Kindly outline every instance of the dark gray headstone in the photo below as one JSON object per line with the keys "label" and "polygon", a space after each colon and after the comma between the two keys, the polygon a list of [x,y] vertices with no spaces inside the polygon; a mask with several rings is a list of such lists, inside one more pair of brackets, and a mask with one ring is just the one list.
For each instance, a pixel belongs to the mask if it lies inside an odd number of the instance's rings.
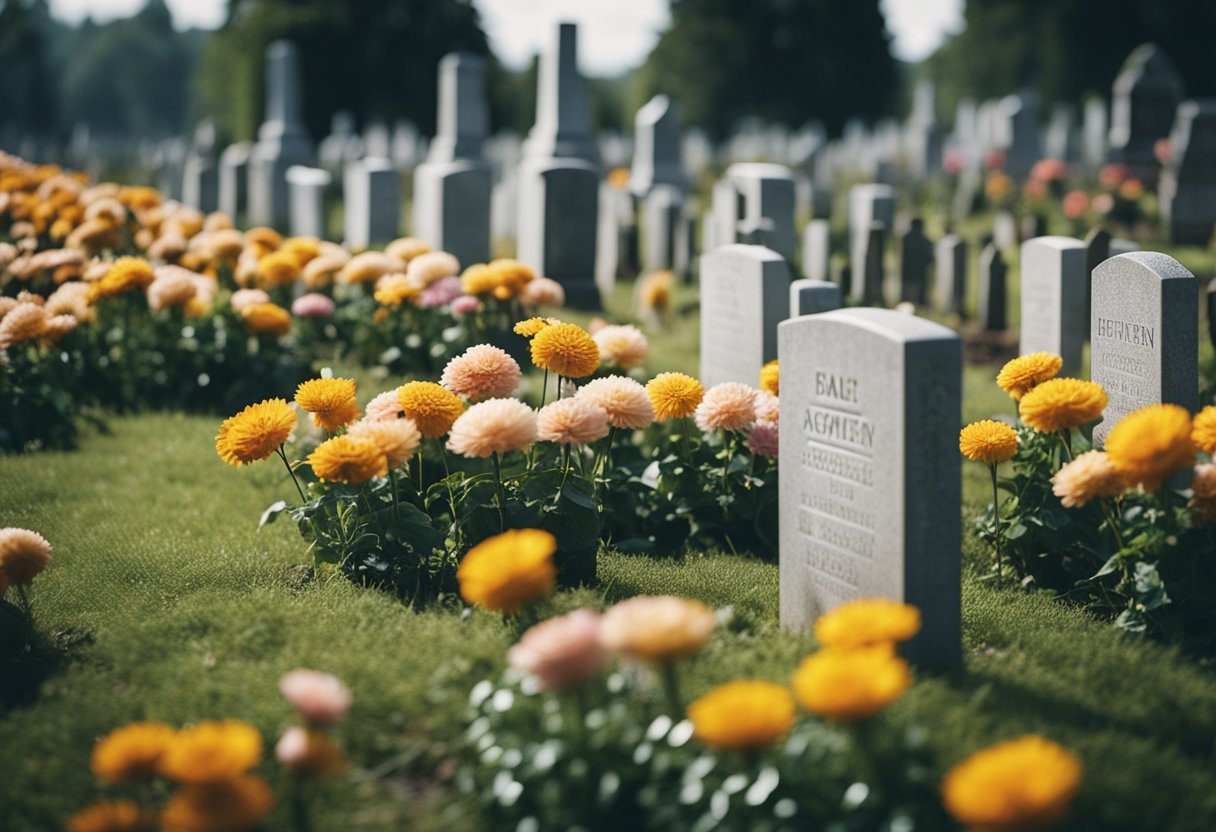
{"label": "dark gray headstone", "polygon": [[1084,317],[1086,307],[1085,244],[1080,240],[1056,235],[1028,240],[1022,244],[1020,261],[1021,319],[1020,350],[1022,354],[1043,351],[1060,355],[1063,361],[1062,376],[1074,376],[1080,371],[1086,328]]}
{"label": "dark gray headstone", "polygon": [[865,253],[872,222],[883,222],[887,228],[894,228],[895,212],[894,192],[891,186],[884,184],[859,184],[852,187],[849,192],[848,215],[850,246],[849,251],[850,269],[855,285],[843,286],[847,294],[853,300],[861,300],[864,295]]}
{"label": "dark gray headstone", "polygon": [[987,332],[1003,332],[1007,327],[1007,266],[999,248],[992,243],[988,243],[981,252],[979,264],[979,325],[981,330]]}
{"label": "dark gray headstone", "polygon": [[1109,402],[1094,433],[1095,444],[1102,444],[1112,428],[1125,415],[1144,406],[1163,402],[1179,404],[1194,412],[1198,404],[1198,285],[1193,275],[1172,257],[1156,252],[1137,252],[1110,258],[1097,267],[1093,275],[1091,378],[1103,386]]}
{"label": "dark gray headstone", "polygon": [[[1046,235],[1046,228],[1047,226],[1045,218],[1041,215],[1032,213],[1025,216],[1021,219],[1020,226],[1020,239],[1025,240]],[[1011,248],[1014,246],[1009,246],[1005,248]]]}
{"label": "dark gray headstone", "polygon": [[666,96],[658,94],[637,112],[635,119],[635,141],[629,189],[638,197],[643,197],[656,185],[672,186],[682,191],[687,190],[688,182],[683,168],[681,139],[677,105]]}
{"label": "dark gray headstone", "polygon": [[807,279],[794,280],[790,287],[790,317],[813,314],[837,309],[842,306],[842,295],[840,287],[833,282]]}
{"label": "dark gray headstone", "polygon": [[918,217],[912,220],[909,228],[901,238],[900,277],[900,299],[922,306],[927,303],[929,277],[928,270],[934,260],[934,245],[924,233],[924,220]]}
{"label": "dark gray headstone", "polygon": [[248,173],[249,224],[282,228],[287,226],[290,214],[286,173],[291,166],[313,166],[315,158],[314,150],[302,118],[302,97],[299,49],[290,41],[280,40],[271,43],[265,51],[266,119],[259,128],[258,139],[251,152]]}
{"label": "dark gray headstone", "polygon": [[912,315],[881,309],[845,309],[791,319],[779,326],[779,355],[782,365],[780,440],[783,468],[779,486],[780,524],[780,618],[783,629],[806,632],[820,615],[858,597],[885,597],[919,606],[924,620],[921,634],[908,645],[908,656],[919,665],[949,667],[961,663],[960,586],[961,491],[956,432],[961,421],[962,349],[958,334],[943,326]]}
{"label": "dark gray headstone", "polygon": [[1150,187],[1156,185],[1158,166],[1154,147],[1157,141],[1169,135],[1174,122],[1176,109],[1183,96],[1182,81],[1172,63],[1162,50],[1154,44],[1142,44],[1129,55],[1113,85],[1111,120],[1109,138],[1108,161],[1128,165],[1133,175]]}
{"label": "dark gray headstone", "polygon": [[1160,205],[1162,218],[1171,242],[1177,245],[1206,245],[1212,240],[1216,222],[1216,98],[1197,101],[1188,101],[1179,106],[1170,139],[1170,158],[1163,172],[1160,188]]}
{"label": "dark gray headstone", "polygon": [[586,83],[578,68],[577,51],[577,25],[573,23],[559,23],[554,30],[549,49],[541,56],[539,73],[535,123],[528,135],[524,150],[525,156],[535,158],[564,158],[581,159],[598,167],[600,159],[591,121],[589,96]]}
{"label": "dark gray headstone", "polygon": [[780,254],[764,247],[738,244],[719,247],[702,256],[700,261],[701,325],[700,379],[707,388],[723,382],[739,382],[754,386],[765,363],[777,357],[777,325],[789,316],[790,276],[787,262]]}
{"label": "dark gray headstone", "polygon": [[1111,234],[1101,227],[1095,227],[1085,236],[1086,256],[1086,279],[1085,302],[1086,340],[1089,340],[1089,327],[1092,293],[1092,275],[1095,268],[1111,256]]}
{"label": "dark gray headstone", "polygon": [[885,223],[874,221],[871,225],[866,241],[864,257],[864,271],[862,303],[868,306],[885,306],[884,292],[886,227]]}
{"label": "dark gray headstone", "polygon": [[1206,304],[1207,320],[1209,340],[1215,350],[1216,348],[1216,278],[1212,278],[1207,287],[1206,298]]}
{"label": "dark gray headstone", "polygon": [[[348,247],[357,250],[366,248],[373,244],[390,242],[400,235],[401,212],[401,181],[397,169],[389,158],[381,156],[367,158],[347,165],[343,178],[345,242]],[[438,245],[437,241],[424,237],[431,245]],[[424,190],[424,200],[431,196]]]}

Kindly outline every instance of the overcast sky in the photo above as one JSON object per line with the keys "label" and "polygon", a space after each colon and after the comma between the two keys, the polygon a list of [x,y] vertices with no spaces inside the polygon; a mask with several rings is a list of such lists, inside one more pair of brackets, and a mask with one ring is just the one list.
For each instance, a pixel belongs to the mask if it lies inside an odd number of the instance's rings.
{"label": "overcast sky", "polygon": [[[475,0],[495,53],[510,67],[524,66],[543,45],[553,22],[564,19],[580,23],[580,66],[592,75],[613,74],[641,64],[668,22],[667,0]],[[881,0],[896,56],[906,60],[918,60],[930,54],[947,34],[961,29],[963,0]],[[75,23],[89,15],[99,20],[131,15],[144,6],[144,0],[49,0],[53,15]],[[226,0],[166,0],[178,28],[215,28],[223,21]]]}

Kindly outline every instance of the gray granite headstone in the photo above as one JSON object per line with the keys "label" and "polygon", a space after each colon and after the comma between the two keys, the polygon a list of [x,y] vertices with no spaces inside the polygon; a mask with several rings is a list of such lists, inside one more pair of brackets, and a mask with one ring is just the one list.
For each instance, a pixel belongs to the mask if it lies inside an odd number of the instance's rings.
{"label": "gray granite headstone", "polygon": [[839,286],[829,281],[806,279],[794,280],[790,287],[790,317],[820,313],[840,308],[842,304],[842,294]]}
{"label": "gray granite headstone", "polygon": [[666,96],[658,95],[653,98],[638,111],[635,118],[635,140],[629,188],[637,197],[645,197],[655,185],[671,186],[681,191],[687,190],[688,182],[682,163],[682,148],[677,105]]}
{"label": "gray granite headstone", "polygon": [[1039,122],[1039,98],[1036,92],[1025,90],[1018,94],[1009,96],[1001,101],[999,113],[1003,122],[1001,148],[1005,155],[1005,167],[1015,179],[1024,178],[1034,163],[1042,157]]}
{"label": "gray granite headstone", "polygon": [[1074,161],[1078,155],[1074,135],[1074,127],[1075,115],[1072,106],[1065,102],[1060,102],[1053,107],[1046,133],[1044,145],[1045,158],[1068,162]]}
{"label": "gray granite headstone", "polygon": [[1111,234],[1101,227],[1094,227],[1086,236],[1084,241],[1086,246],[1086,281],[1085,302],[1086,340],[1089,340],[1089,327],[1092,293],[1092,275],[1095,268],[1111,256]]}
{"label": "gray granite headstone", "polygon": [[1001,332],[1007,328],[1007,267],[1000,250],[994,243],[988,243],[981,252],[979,264],[979,325],[981,330],[987,332]]}
{"label": "gray granite headstone", "polygon": [[1002,210],[995,213],[993,219],[993,229],[992,236],[997,246],[1005,250],[1016,248],[1018,244],[1018,227],[1016,217],[1009,211]]}
{"label": "gray granite headstone", "polygon": [[182,138],[173,138],[162,143],[160,149],[157,160],[159,168],[159,187],[164,196],[171,200],[182,200],[183,173],[188,153],[188,146]]}
{"label": "gray granite headstone", "polygon": [[1020,239],[1025,240],[1046,235],[1047,231],[1045,218],[1041,214],[1031,213],[1022,217],[1019,225]]}
{"label": "gray granite headstone", "polygon": [[695,258],[696,224],[695,215],[689,212],[686,206],[677,223],[674,236],[674,245],[672,269],[678,279],[690,282]]}
{"label": "gray granite headstone", "polygon": [[1106,103],[1100,98],[1090,98],[1085,103],[1083,112],[1082,141],[1082,154],[1084,163],[1088,169],[1093,170],[1100,168],[1106,158],[1108,126]]}
{"label": "gray granite headstone", "polygon": [[[401,206],[401,182],[397,169],[387,156],[370,157],[348,164],[343,176],[344,206],[344,230],[346,246],[356,250],[364,249],[373,244],[390,242],[400,235]],[[422,237],[433,245],[438,246],[428,238]]]}
{"label": "gray granite headstone", "polygon": [[863,279],[862,304],[869,306],[885,306],[884,290],[885,266],[884,259],[887,227],[883,222],[874,221],[871,225],[866,241],[864,256],[864,275]]}
{"label": "gray granite headstone", "polygon": [[1086,310],[1086,247],[1080,239],[1057,236],[1049,236],[1028,240],[1022,244],[1020,263],[1021,318],[1020,349],[1021,354],[1043,351],[1059,354],[1063,361],[1062,376],[1075,376],[1081,369],[1083,345],[1087,328],[1084,317]]}
{"label": "gray granite headstone", "polygon": [[250,224],[284,228],[289,220],[287,169],[295,165],[310,166],[314,164],[314,152],[311,141],[303,124],[300,58],[298,48],[290,41],[278,40],[267,46],[265,58],[266,118],[259,129],[258,140],[251,153],[249,164],[248,207]]}
{"label": "gray granite headstone", "polygon": [[937,242],[935,259],[936,267],[933,289],[933,300],[934,308],[941,312],[953,313],[963,316],[966,310],[967,268],[968,249],[967,242],[960,235],[951,233],[944,236]]}
{"label": "gray granite headstone", "polygon": [[1179,404],[1194,412],[1198,405],[1198,284],[1191,272],[1170,256],[1155,252],[1137,252],[1110,258],[1096,268],[1093,275],[1091,378],[1107,392],[1108,404],[1094,432],[1095,443],[1102,444],[1113,426],[1125,415],[1144,406],[1162,402]]}
{"label": "gray granite headstone", "polygon": [[479,55],[453,52],[442,59],[439,66],[438,132],[430,147],[427,161],[414,170],[413,234],[431,244],[434,248],[450,252],[463,264],[486,262],[490,256],[490,220],[492,196],[492,172],[483,155],[489,120],[485,81],[485,60]]}
{"label": "gray granite headstone", "polygon": [[1170,158],[1163,172],[1160,187],[1160,204],[1162,219],[1171,242],[1176,245],[1207,245],[1212,239],[1216,224],[1216,98],[1185,102],[1179,106],[1170,139]]}
{"label": "gray granite headstone", "polygon": [[241,142],[227,146],[220,156],[219,187],[219,210],[225,213],[235,222],[240,222],[247,208],[247,191],[249,158],[252,150],[252,144],[248,142]]}
{"label": "gray granite headstone", "polygon": [[192,145],[183,165],[182,202],[206,214],[216,210],[219,204],[219,170],[215,156],[216,134],[214,123],[208,120],[200,123],[196,128]]}
{"label": "gray granite headstone", "polygon": [[286,172],[286,180],[289,190],[290,220],[289,227],[291,235],[324,238],[326,234],[325,192],[333,177],[325,169],[300,166],[291,166]]}
{"label": "gray granite headstone", "polygon": [[[797,237],[795,229],[795,180],[791,171],[782,165],[757,163],[736,163],[727,168],[724,176],[732,185],[736,195],[736,240],[740,225],[751,229],[764,228],[764,243],[790,261],[794,258]],[[715,211],[718,204],[715,198]]]}
{"label": "gray granite headstone", "polygon": [[644,271],[671,270],[675,259],[675,239],[677,226],[683,214],[684,194],[678,187],[671,185],[654,185],[642,199],[642,267]]}
{"label": "gray granite headstone", "polygon": [[780,439],[782,474],[779,486],[780,546],[780,618],[783,629],[806,632],[820,615],[858,597],[885,597],[919,606],[922,616],[922,632],[906,646],[909,658],[921,666],[952,667],[961,663],[960,584],[961,484],[956,435],[961,421],[962,354],[960,337],[948,328],[912,315],[880,309],[845,309],[791,319],[779,326],[779,358],[782,364]]}
{"label": "gray granite headstone", "polygon": [[758,383],[760,370],[766,362],[777,357],[777,325],[789,316],[791,278],[787,262],[779,253],[763,247],[739,244],[718,247],[700,258],[701,317],[700,379],[706,388],[723,382],[739,382],[754,386]]}
{"label": "gray granite headstone", "polygon": [[1140,245],[1135,241],[1119,238],[1114,238],[1110,241],[1109,256],[1115,256],[1141,250]]}
{"label": "gray granite headstone", "polygon": [[1129,55],[1113,85],[1111,122],[1109,136],[1108,161],[1128,165],[1133,176],[1150,187],[1156,185],[1158,165],[1155,155],[1155,143],[1168,136],[1174,123],[1176,109],[1183,96],[1182,82],[1172,63],[1162,50],[1154,44],[1142,44]]}
{"label": "gray granite headstone", "polygon": [[825,219],[812,219],[808,223],[803,232],[802,271],[803,276],[813,281],[828,281],[830,277],[831,246],[830,241],[830,222]]}
{"label": "gray granite headstone", "polygon": [[871,225],[874,221],[882,222],[889,228],[894,228],[895,212],[894,190],[887,184],[858,184],[850,188],[848,206],[848,222],[850,246],[849,252],[850,268],[855,285],[843,287],[851,299],[860,299],[863,295],[864,286],[862,280],[864,275],[865,249]]}
{"label": "gray granite headstone", "polygon": [[1206,297],[1206,305],[1207,321],[1209,340],[1215,350],[1216,348],[1216,278],[1214,278],[1207,284]]}
{"label": "gray granite headstone", "polygon": [[555,27],[549,49],[541,56],[537,92],[536,119],[525,143],[524,155],[533,158],[563,158],[580,159],[598,166],[600,159],[591,120],[590,103],[586,82],[578,69],[577,48],[577,24],[562,22]]}
{"label": "gray granite headstone", "polygon": [[928,277],[928,270],[934,259],[934,245],[924,233],[924,221],[919,216],[912,219],[908,229],[901,238],[900,255],[900,299],[922,306],[927,303]]}

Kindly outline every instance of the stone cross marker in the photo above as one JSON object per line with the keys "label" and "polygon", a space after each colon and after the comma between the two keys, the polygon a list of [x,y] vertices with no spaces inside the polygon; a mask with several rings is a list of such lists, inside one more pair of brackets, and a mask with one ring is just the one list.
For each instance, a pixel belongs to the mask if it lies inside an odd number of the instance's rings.
{"label": "stone cross marker", "polygon": [[833,282],[807,279],[794,280],[790,287],[790,317],[820,313],[840,308],[842,304],[841,288]]}
{"label": "stone cross marker", "polygon": [[731,244],[702,255],[700,263],[701,321],[700,379],[706,387],[730,381],[756,386],[762,365],[777,357],[777,325],[789,316],[790,276],[787,261],[776,252],[760,246]]}
{"label": "stone cross marker", "polygon": [[1150,187],[1156,184],[1158,168],[1154,150],[1156,141],[1168,136],[1174,122],[1175,112],[1183,93],[1182,82],[1172,63],[1162,50],[1154,44],[1144,44],[1134,50],[1126,60],[1113,85],[1108,161],[1127,165],[1134,176]]}
{"label": "stone cross marker", "polygon": [[678,108],[667,96],[659,95],[653,98],[638,111],[635,118],[634,150],[629,188],[637,197],[645,197],[655,185],[673,186],[682,192],[687,190],[688,182],[683,168],[681,136],[679,127]]}
{"label": "stone cross marker", "polygon": [[1160,201],[1162,217],[1172,244],[1208,245],[1216,228],[1216,99],[1198,101],[1188,101],[1179,106],[1175,123],[1170,138],[1171,155],[1163,173],[1160,188]]}
{"label": "stone cross marker", "polygon": [[825,219],[813,219],[808,222],[803,234],[802,265],[802,273],[805,278],[818,281],[827,281],[830,277],[830,259],[831,255],[830,232],[830,221]]}
{"label": "stone cross marker", "polygon": [[485,85],[485,60],[479,55],[454,52],[441,59],[439,68],[438,134],[431,144],[427,161],[415,169],[413,233],[438,249],[450,252],[464,265],[487,261],[490,256],[490,210],[492,195],[492,172],[482,155],[488,128],[488,103]]}
{"label": "stone cross marker", "polygon": [[936,270],[933,295],[934,307],[939,311],[964,315],[966,309],[967,259],[968,249],[966,241],[959,234],[947,234],[939,240],[936,246]]}
{"label": "stone cross marker", "polygon": [[248,195],[249,222],[254,225],[267,225],[277,228],[286,228],[290,216],[286,170],[293,165],[311,166],[314,162],[314,152],[311,141],[303,124],[301,77],[299,50],[292,41],[278,40],[267,46],[265,58],[266,118],[259,129],[257,142],[250,157]]}
{"label": "stone cross marker", "polygon": [[1107,259],[1093,273],[1091,378],[1105,388],[1109,402],[1094,433],[1095,443],[1102,444],[1113,426],[1125,415],[1148,404],[1167,402],[1182,405],[1194,413],[1198,404],[1198,284],[1191,272],[1171,257],[1157,252],[1136,252]]}
{"label": "stone cross marker", "polygon": [[957,435],[961,417],[962,342],[953,330],[918,317],[888,310],[858,308],[793,318],[779,326],[779,355],[783,365],[780,430],[783,469],[779,489],[780,535],[780,619],[784,629],[805,632],[819,616],[857,597],[886,597],[919,606],[923,617],[922,633],[907,646],[910,659],[923,666],[953,667],[961,662],[960,588],[961,488]]}
{"label": "stone cross marker", "polygon": [[1001,332],[1007,328],[1007,267],[1000,250],[994,243],[990,242],[981,251],[979,266],[980,275],[979,294],[979,323],[981,331],[992,332]]}
{"label": "stone cross marker", "polygon": [[913,218],[909,228],[901,238],[900,255],[900,299],[919,305],[924,305],[927,301],[928,279],[928,269],[934,258],[933,244],[924,233],[924,221],[919,217]]}
{"label": "stone cross marker", "polygon": [[870,306],[885,306],[884,292],[886,224],[876,221],[871,224],[866,241],[864,257],[864,271],[862,297],[862,304]]}
{"label": "stone cross marker", "polygon": [[1021,311],[1020,350],[1022,354],[1043,351],[1059,354],[1063,358],[1062,376],[1074,376],[1080,371],[1083,345],[1087,328],[1084,317],[1086,309],[1085,243],[1077,239],[1057,236],[1048,236],[1025,241],[1021,249]]}

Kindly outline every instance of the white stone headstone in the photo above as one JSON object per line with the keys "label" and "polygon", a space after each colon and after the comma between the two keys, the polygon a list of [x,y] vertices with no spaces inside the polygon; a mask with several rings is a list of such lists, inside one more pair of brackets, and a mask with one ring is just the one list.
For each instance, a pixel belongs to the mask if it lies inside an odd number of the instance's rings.
{"label": "white stone headstone", "polygon": [[401,183],[397,169],[388,157],[381,156],[367,158],[347,165],[343,176],[345,244],[356,250],[364,249],[373,244],[390,242],[400,235],[401,206]]}
{"label": "white stone headstone", "polygon": [[700,380],[707,387],[724,382],[740,382],[754,386],[758,384],[760,370],[766,362],[777,357],[777,325],[788,317],[791,279],[787,262],[779,253],[760,246],[733,244],[720,247],[702,256],[700,262],[701,318]]}
{"label": "white stone headstone", "polygon": [[325,193],[332,180],[331,175],[325,169],[300,166],[291,166],[286,172],[286,179],[289,191],[290,219],[289,229],[292,235],[322,238],[326,237],[326,218]]}
{"label": "white stone headstone", "polygon": [[1087,333],[1086,310],[1086,247],[1083,241],[1069,237],[1049,236],[1027,240],[1021,246],[1020,305],[1020,350],[1022,354],[1043,351],[1059,354],[1063,358],[1062,376],[1075,376],[1081,369],[1083,344]]}

